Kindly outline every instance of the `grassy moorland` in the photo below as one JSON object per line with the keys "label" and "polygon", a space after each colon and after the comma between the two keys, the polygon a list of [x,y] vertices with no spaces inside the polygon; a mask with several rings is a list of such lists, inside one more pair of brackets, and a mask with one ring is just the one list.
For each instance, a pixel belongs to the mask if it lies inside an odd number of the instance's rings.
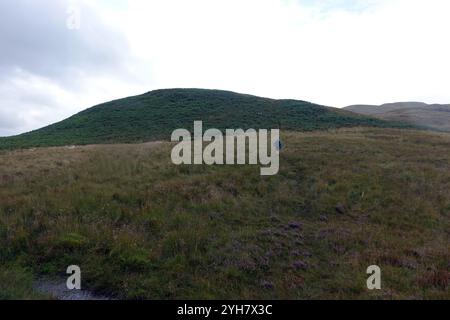
{"label": "grassy moorland", "polygon": [[[115,297],[133,299],[251,298],[416,299],[449,299],[450,251],[450,135],[398,129],[357,128],[305,133],[284,132],[279,176],[260,177],[258,166],[173,166],[170,160],[170,143],[160,143],[53,148],[0,152],[0,298],[36,298],[41,296],[32,289],[33,279],[63,276],[68,265],[77,264],[82,268],[84,288]],[[377,263],[382,269],[382,290],[369,292],[366,287],[366,267]]]}
{"label": "grassy moorland", "polygon": [[226,91],[197,89],[170,89],[152,91],[145,94],[113,101],[99,105],[83,111],[63,121],[32,132],[13,137],[0,138],[0,149],[12,149],[49,146],[80,145],[118,143],[136,143],[162,139],[167,140],[176,128],[192,128],[194,120],[202,120],[206,127],[219,129],[234,128],[281,128],[285,130],[307,131],[333,128],[363,126],[390,127],[412,127],[409,125],[385,121],[334,108],[330,108],[298,100],[276,100]]}

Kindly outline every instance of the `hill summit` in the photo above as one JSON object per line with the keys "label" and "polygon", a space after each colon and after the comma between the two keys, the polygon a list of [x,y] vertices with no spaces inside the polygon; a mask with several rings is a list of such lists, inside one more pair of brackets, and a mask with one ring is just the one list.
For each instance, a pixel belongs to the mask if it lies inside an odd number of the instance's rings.
{"label": "hill summit", "polygon": [[65,120],[31,132],[12,137],[0,138],[0,149],[6,149],[71,145],[126,143],[135,143],[156,140],[166,140],[175,129],[192,127],[194,121],[202,120],[205,127],[223,129],[229,128],[254,129],[265,128],[263,129],[278,128],[301,131],[308,131],[320,129],[361,126],[394,127],[395,124],[337,109],[297,100],[278,100],[225,91],[200,89],[166,89],[152,91],[144,94],[104,103],[85,110]]}

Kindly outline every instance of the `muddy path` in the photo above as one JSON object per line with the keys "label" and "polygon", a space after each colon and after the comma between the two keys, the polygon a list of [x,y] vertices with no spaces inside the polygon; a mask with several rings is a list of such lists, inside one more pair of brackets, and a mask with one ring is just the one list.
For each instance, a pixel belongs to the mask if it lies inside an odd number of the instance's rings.
{"label": "muddy path", "polygon": [[71,290],[67,289],[65,280],[56,280],[42,279],[35,282],[33,286],[35,290],[42,294],[42,295],[47,296],[52,299],[61,300],[114,300],[114,298],[105,296],[98,295],[90,291],[86,290]]}

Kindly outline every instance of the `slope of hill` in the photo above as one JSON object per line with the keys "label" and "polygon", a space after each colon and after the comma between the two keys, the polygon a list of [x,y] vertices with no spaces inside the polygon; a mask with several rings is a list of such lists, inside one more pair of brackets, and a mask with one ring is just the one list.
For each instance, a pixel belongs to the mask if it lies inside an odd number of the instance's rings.
{"label": "slope of hill", "polygon": [[290,100],[276,100],[224,91],[197,89],[170,89],[153,91],[145,94],[105,103],[83,111],[63,121],[32,132],[13,137],[0,138],[0,149],[45,146],[78,145],[108,143],[131,143],[162,139],[168,139],[173,130],[179,128],[192,128],[194,120],[203,120],[206,127],[219,129],[232,128],[277,128],[280,124],[283,129],[308,130],[357,126],[374,126],[383,127],[396,125],[371,118],[332,108],[325,107],[302,101]]}
{"label": "slope of hill", "polygon": [[419,102],[402,102],[400,103],[392,103],[379,106],[371,105],[355,105],[344,108],[346,110],[364,115],[376,117],[380,119],[391,121],[398,121],[408,123],[412,125],[445,131],[450,131],[450,105],[446,105],[434,104],[430,105]]}
{"label": "slope of hill", "polygon": [[[450,185],[450,135],[422,131],[372,128],[352,128],[329,131],[299,132],[283,132],[282,138],[286,143],[280,155],[280,174],[261,178],[258,166],[174,166],[170,159],[171,143],[157,143],[46,148],[0,152],[0,299],[36,298],[32,282],[45,278],[58,279],[64,286],[66,266],[76,264],[82,269],[83,288],[103,296],[134,299],[443,299],[449,299]],[[367,291],[367,267],[374,264],[382,268],[382,290]]]}

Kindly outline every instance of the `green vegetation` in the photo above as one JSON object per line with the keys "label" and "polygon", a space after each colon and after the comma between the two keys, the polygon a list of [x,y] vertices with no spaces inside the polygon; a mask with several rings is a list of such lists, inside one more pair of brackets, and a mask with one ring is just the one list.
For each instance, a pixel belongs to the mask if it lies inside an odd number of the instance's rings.
{"label": "green vegetation", "polygon": [[203,120],[205,127],[222,129],[231,128],[280,128],[304,131],[345,127],[365,126],[388,127],[401,127],[406,125],[392,123],[344,111],[295,100],[275,100],[223,91],[196,89],[174,89],[153,91],[146,94],[105,103],[86,110],[70,118],[39,130],[13,137],[0,138],[0,149],[8,149],[51,146],[120,143],[132,143],[156,140],[168,140],[173,130],[180,128],[192,128],[194,120]]}
{"label": "green vegetation", "polygon": [[0,300],[13,300],[20,299],[24,300],[49,298],[49,297],[36,292],[33,289],[33,276],[30,270],[21,267],[17,265],[4,264],[0,264]]}
{"label": "green vegetation", "polygon": [[[7,151],[0,152],[0,297],[19,298],[33,296],[30,278],[63,276],[68,265],[76,264],[82,267],[84,288],[100,293],[127,299],[268,298],[305,299],[309,298],[404,299],[449,299],[450,187],[450,135],[409,130],[362,128],[299,133],[284,131],[279,176],[260,177],[259,166],[174,166],[170,160],[171,143],[151,143],[136,145],[113,145]],[[366,287],[366,267],[377,263],[382,269],[382,290],[370,292]]]}

